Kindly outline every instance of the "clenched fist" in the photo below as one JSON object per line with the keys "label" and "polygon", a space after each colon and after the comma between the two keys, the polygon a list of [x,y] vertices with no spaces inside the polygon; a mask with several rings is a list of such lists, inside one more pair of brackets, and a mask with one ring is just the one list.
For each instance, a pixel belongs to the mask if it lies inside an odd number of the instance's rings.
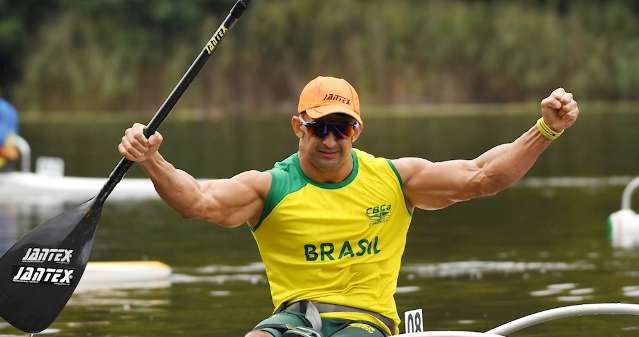
{"label": "clenched fist", "polygon": [[579,114],[579,110],[577,101],[573,97],[572,93],[566,91],[562,88],[557,88],[549,96],[541,101],[541,113],[544,119],[544,122],[554,131],[559,132],[573,125],[577,119]]}
{"label": "clenched fist", "polygon": [[159,132],[155,132],[148,140],[143,133],[145,125],[136,123],[130,128],[126,129],[125,133],[118,147],[119,152],[128,159],[135,162],[142,162],[149,159],[151,157],[156,154],[163,140],[162,136]]}

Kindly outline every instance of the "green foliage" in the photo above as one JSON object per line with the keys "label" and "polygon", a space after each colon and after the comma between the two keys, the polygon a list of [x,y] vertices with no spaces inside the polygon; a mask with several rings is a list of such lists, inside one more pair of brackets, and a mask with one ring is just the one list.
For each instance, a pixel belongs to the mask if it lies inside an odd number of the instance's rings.
{"label": "green foliage", "polygon": [[0,0],[0,96],[10,96],[11,88],[20,77],[22,70],[26,66],[23,61],[24,56],[30,52],[30,39],[46,15],[57,13],[57,1],[23,0]]}
{"label": "green foliage", "polygon": [[[573,1],[518,1],[316,0],[253,0],[251,7],[183,98],[181,106],[203,115],[216,113],[222,107],[259,109],[283,103],[293,106],[300,89],[311,78],[320,74],[331,74],[347,78],[359,91],[364,104],[538,100],[556,86],[564,86],[575,92],[578,98],[593,100],[637,99],[639,82],[639,6],[633,1],[579,2]],[[84,0],[14,1],[0,0],[0,88],[6,93],[10,88],[18,106],[33,110],[155,110],[208,39],[234,1],[110,0]]]}

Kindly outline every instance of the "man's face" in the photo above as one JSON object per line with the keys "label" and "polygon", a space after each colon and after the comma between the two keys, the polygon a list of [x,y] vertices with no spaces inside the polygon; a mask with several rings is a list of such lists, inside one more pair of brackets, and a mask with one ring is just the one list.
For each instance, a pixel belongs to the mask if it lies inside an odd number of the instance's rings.
{"label": "man's face", "polygon": [[307,160],[317,169],[321,171],[329,171],[337,170],[347,163],[351,155],[352,145],[359,135],[361,128],[356,126],[356,121],[351,117],[347,115],[338,113],[328,115],[316,120],[304,113],[294,117],[293,126],[297,135],[300,139],[299,148],[302,156]]}

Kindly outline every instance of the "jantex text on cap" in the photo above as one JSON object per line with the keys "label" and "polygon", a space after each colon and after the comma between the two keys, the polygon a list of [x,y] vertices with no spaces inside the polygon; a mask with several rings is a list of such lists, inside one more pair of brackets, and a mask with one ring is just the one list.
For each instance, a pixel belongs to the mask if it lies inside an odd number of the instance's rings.
{"label": "jantex text on cap", "polygon": [[340,95],[334,94],[326,94],[324,98],[323,97],[323,101],[337,101],[346,104],[351,104],[351,100],[348,98],[344,97]]}

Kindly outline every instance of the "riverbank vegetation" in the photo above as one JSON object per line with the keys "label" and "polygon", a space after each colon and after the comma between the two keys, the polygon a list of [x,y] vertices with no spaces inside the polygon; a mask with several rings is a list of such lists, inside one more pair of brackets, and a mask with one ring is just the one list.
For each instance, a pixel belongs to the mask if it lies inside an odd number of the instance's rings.
{"label": "riverbank vegetation", "polygon": [[[445,1],[281,0],[277,1],[255,1],[183,97],[179,107],[195,117],[221,116],[230,109],[266,113],[292,107],[302,86],[317,74],[330,74],[346,78],[357,87],[364,105],[417,105],[447,103],[481,103],[535,101],[557,86],[566,86],[580,99],[595,101],[639,100],[639,6],[635,1]],[[155,111],[213,32],[234,1],[188,1],[154,0],[106,1],[94,0],[0,1],[0,95],[8,97],[22,110],[45,114],[111,111]]]}

